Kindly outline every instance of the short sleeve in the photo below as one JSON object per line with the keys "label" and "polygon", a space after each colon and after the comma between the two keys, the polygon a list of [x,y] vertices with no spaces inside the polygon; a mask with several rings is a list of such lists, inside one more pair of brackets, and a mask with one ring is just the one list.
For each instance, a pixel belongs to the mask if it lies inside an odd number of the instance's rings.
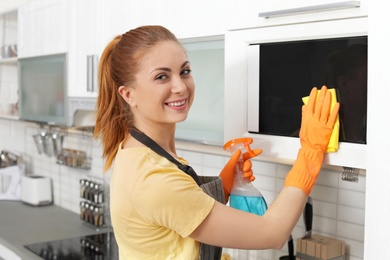
{"label": "short sleeve", "polygon": [[149,224],[163,226],[175,231],[183,237],[187,237],[200,225],[210,212],[214,204],[215,200],[204,192],[195,182],[191,177],[177,168],[169,167],[163,167],[144,175],[143,179],[139,180],[132,194],[132,201],[136,207],[137,211],[142,215]]}

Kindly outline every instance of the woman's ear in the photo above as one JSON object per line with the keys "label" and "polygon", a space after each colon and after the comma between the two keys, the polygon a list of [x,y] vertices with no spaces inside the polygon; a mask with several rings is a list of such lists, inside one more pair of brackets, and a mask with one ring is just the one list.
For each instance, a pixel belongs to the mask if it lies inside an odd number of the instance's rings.
{"label": "woman's ear", "polygon": [[136,103],[134,97],[134,89],[130,87],[126,86],[120,86],[118,90],[119,93],[125,101],[127,103],[131,106],[136,106]]}

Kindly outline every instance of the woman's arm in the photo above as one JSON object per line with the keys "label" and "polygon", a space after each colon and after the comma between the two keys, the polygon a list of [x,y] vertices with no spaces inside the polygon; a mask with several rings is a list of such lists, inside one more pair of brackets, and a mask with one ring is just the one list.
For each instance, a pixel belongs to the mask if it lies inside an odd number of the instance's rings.
{"label": "woman's arm", "polygon": [[287,240],[298,220],[302,212],[308,196],[313,188],[322,165],[323,157],[327,147],[334,124],[337,118],[339,107],[338,103],[331,110],[331,94],[324,85],[317,96],[317,89],[313,88],[310,94],[308,104],[302,107],[302,120],[300,132],[300,136],[301,148],[298,153],[297,159],[294,164],[285,181],[285,186],[266,212],[263,217],[257,215],[234,209],[216,202],[210,213],[202,223],[189,237],[204,243],[223,247],[247,249],[256,249],[281,248]]}
{"label": "woman's arm", "polygon": [[218,202],[216,202],[210,213],[202,223],[190,236],[193,239],[203,243],[229,248],[252,249],[268,249],[270,248],[279,249],[284,245],[302,213],[305,204],[307,200],[307,196],[301,189],[293,187],[284,187],[276,199],[263,216],[259,216],[229,207]]}

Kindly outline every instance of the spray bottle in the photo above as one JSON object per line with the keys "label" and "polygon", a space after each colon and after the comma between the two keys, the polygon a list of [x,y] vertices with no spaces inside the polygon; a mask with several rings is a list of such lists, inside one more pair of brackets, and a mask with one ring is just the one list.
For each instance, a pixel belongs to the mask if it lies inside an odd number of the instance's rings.
{"label": "spray bottle", "polygon": [[230,206],[237,209],[245,211],[262,216],[268,208],[265,200],[263,196],[260,191],[255,188],[250,181],[244,178],[243,173],[243,165],[244,163],[243,154],[247,152],[251,155],[255,155],[253,151],[251,150],[250,145],[254,140],[250,138],[238,138],[228,141],[224,146],[224,150],[229,151],[233,154],[237,149],[241,149],[241,155],[238,163],[236,167],[236,172],[233,187],[230,196]]}

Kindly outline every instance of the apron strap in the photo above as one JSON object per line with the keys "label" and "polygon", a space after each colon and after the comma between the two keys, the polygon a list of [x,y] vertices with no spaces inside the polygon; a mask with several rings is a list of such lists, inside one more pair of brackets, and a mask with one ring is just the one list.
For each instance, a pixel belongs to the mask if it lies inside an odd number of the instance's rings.
{"label": "apron strap", "polygon": [[164,157],[174,164],[181,170],[191,176],[200,187],[202,183],[195,171],[193,170],[191,166],[182,164],[178,161],[160,146],[153,140],[149,137],[137,129],[131,128],[130,130],[130,134],[137,140],[154,151],[158,154]]}

